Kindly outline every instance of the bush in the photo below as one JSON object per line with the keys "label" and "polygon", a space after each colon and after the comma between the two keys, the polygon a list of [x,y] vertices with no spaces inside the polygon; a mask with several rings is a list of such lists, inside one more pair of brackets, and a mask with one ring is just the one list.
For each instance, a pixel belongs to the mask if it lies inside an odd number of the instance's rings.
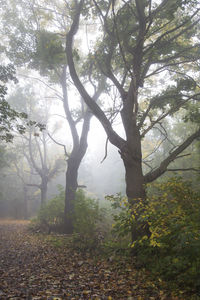
{"label": "bush", "polygon": [[121,193],[117,193],[119,194],[106,196],[106,199],[110,202],[112,210],[111,212],[112,216],[112,227],[111,234],[108,240],[106,241],[105,246],[108,253],[113,254],[119,253],[121,254],[125,253],[127,254],[128,249],[131,244],[131,230],[132,222],[131,209],[128,202],[127,197],[123,196]]}
{"label": "bush", "polygon": [[180,178],[172,178],[166,182],[149,186],[149,195],[146,203],[138,202],[135,207],[130,207],[125,198],[115,197],[111,197],[113,205],[119,211],[115,218],[114,230],[120,238],[121,235],[129,236],[132,226],[138,226],[135,220],[135,216],[141,225],[144,222],[148,222],[150,228],[151,236],[144,236],[134,242],[131,246],[135,251],[139,265],[145,266],[153,274],[169,283],[170,288],[180,290],[180,289],[196,292],[200,292],[200,206],[200,195],[192,189],[192,185],[188,181],[184,181]]}
{"label": "bush", "polygon": [[77,247],[83,250],[87,248],[88,249],[95,249],[100,244],[102,236],[102,232],[100,228],[100,223],[103,218],[103,209],[99,207],[99,204],[97,200],[86,197],[85,193],[81,190],[77,190],[76,197],[74,205],[74,231],[77,235],[75,236],[74,241]]}
{"label": "bush", "polygon": [[41,207],[41,208],[38,213],[37,219],[41,226],[45,227],[46,226],[49,233],[53,228],[55,231],[60,229],[63,225],[64,219],[64,201],[65,197],[64,188],[60,185],[58,186],[59,194],[57,195],[47,203]]}
{"label": "bush", "polygon": [[192,189],[191,183],[180,178],[172,178],[165,183],[154,185],[156,189],[155,194],[149,200],[148,206],[145,211],[150,227],[151,235],[150,239],[143,242],[140,246],[140,260],[146,263],[155,274],[160,276],[165,280],[169,281],[171,286],[176,289],[184,289],[200,291],[200,217],[200,195]]}
{"label": "bush", "polygon": [[[76,192],[76,196],[74,204],[73,225],[74,223],[74,245],[79,248],[83,249],[88,248],[92,248],[96,247],[100,240],[101,232],[100,234],[99,223],[103,216],[103,209],[100,209],[99,206],[98,201],[90,198],[86,196],[83,190],[79,190]],[[63,228],[64,220],[64,203],[65,195],[63,187],[59,185],[59,194],[52,199],[40,209],[37,219],[37,223],[39,223],[40,228],[48,232],[53,231],[58,231]]]}

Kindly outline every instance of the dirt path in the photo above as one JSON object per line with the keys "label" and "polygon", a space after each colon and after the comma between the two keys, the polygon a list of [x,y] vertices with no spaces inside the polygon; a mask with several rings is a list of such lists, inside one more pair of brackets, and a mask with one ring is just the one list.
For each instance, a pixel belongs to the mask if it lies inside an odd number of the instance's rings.
{"label": "dirt path", "polygon": [[158,292],[155,287],[140,276],[139,279],[137,272],[131,269],[130,266],[125,265],[120,267],[112,264],[106,261],[100,261],[85,257],[80,253],[75,252],[71,249],[67,249],[63,247],[56,247],[42,240],[42,238],[28,232],[26,222],[0,221],[0,299],[50,299],[54,300],[65,299],[105,299],[112,300],[110,299],[146,300],[161,299]]}

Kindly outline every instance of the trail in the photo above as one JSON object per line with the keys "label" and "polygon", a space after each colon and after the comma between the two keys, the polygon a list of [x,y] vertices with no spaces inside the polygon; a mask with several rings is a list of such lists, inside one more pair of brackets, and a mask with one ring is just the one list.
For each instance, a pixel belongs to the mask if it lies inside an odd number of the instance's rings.
{"label": "trail", "polygon": [[[72,300],[77,299],[93,299],[97,300],[104,299],[120,299],[137,300],[161,299],[159,293],[153,285],[137,274],[130,266],[124,265],[113,265],[106,260],[95,259],[66,247],[56,247],[45,241],[42,237],[35,234],[31,234],[27,229],[27,222],[19,221],[0,221],[0,300],[8,299],[12,300],[23,299],[37,300],[42,299],[53,300],[68,299]],[[168,299],[163,297],[162,299]]]}

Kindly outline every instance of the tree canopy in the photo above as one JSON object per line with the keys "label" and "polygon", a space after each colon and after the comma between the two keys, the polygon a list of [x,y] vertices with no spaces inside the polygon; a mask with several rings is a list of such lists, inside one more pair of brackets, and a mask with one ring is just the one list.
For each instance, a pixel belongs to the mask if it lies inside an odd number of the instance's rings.
{"label": "tree canopy", "polygon": [[[73,59],[72,46],[73,39],[78,29],[79,20],[82,13],[86,8],[87,2],[81,1],[77,4],[76,13],[71,28],[67,36],[67,44],[66,51],[71,75],[77,88],[92,111],[102,123],[111,143],[118,147],[124,160],[130,151],[130,157],[134,152],[139,161],[141,156],[139,143],[149,132],[153,128],[158,126],[165,135],[162,125],[163,119],[172,117],[181,108],[185,113],[182,120],[186,120],[192,104],[198,108],[200,97],[198,79],[198,64],[200,56],[198,34],[199,10],[197,1],[163,1],[159,3],[152,1],[111,1],[98,3],[94,1],[89,2],[93,7],[93,16],[99,17],[102,25],[101,29],[102,35],[97,42],[95,48],[91,49],[90,59],[94,59],[97,71],[103,73],[116,88],[119,94],[120,112],[127,139],[121,138],[113,129],[109,120],[100,108],[89,95],[80,80],[77,73]],[[144,181],[148,182],[154,180],[166,171],[168,166],[200,133],[198,125],[193,135],[189,136],[172,151],[162,164],[144,176]]]}
{"label": "tree canopy", "polygon": [[[72,84],[71,79],[88,108],[82,105],[85,115],[93,113],[101,123],[110,142],[117,147],[121,156],[125,169],[126,192],[130,202],[134,204],[136,198],[146,199],[145,184],[154,181],[166,172],[171,171],[170,164],[180,157],[185,149],[200,137],[199,118],[199,101],[200,97],[199,74],[199,60],[200,56],[199,37],[199,22],[200,18],[198,1],[190,1],[186,0],[174,1],[167,0],[157,1],[136,0],[132,1],[109,1],[81,0],[79,1],[60,1],[55,5],[47,1],[28,2],[20,1],[16,8],[16,18],[13,0],[8,2],[10,9],[5,12],[5,18],[12,16],[11,24],[3,24],[9,39],[7,54],[12,61],[19,65],[24,65],[39,70],[41,75],[48,76],[49,80],[59,83],[62,88],[62,99],[67,118],[70,125],[75,149],[73,153],[77,153],[83,136],[79,137],[76,130],[76,125],[80,118],[74,116],[73,112],[69,109],[68,88]],[[180,117],[182,122],[191,122],[191,130],[179,137],[175,144],[169,143],[168,151],[157,164],[151,165],[143,151],[143,142],[153,136],[151,132],[157,130],[161,136],[159,143],[155,143],[152,153],[157,153],[164,139],[170,141],[169,127],[165,124],[174,122],[176,116]],[[87,29],[86,41],[81,37],[82,31],[98,23],[98,32],[91,37]],[[120,120],[125,134],[118,133],[114,124],[115,119]],[[104,103],[96,101],[100,90],[104,98]],[[86,122],[87,131],[89,130],[88,122]],[[95,91],[92,96],[91,89]]]}
{"label": "tree canopy", "polygon": [[13,82],[17,83],[17,80],[15,76],[15,71],[14,66],[10,64],[6,66],[0,64],[0,82],[1,80],[0,88],[0,139],[5,141],[8,142],[12,141],[13,137],[12,130],[15,128],[18,132],[23,133],[25,132],[25,127],[17,121],[21,118],[26,119],[27,119],[27,115],[24,113],[19,113],[13,109],[11,107],[5,98],[7,91],[6,83],[10,80],[15,81]]}

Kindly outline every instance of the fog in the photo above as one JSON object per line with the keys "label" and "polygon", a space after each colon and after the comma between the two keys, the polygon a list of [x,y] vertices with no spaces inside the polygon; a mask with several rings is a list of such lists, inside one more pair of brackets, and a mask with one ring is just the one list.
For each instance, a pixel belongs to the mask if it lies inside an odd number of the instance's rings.
{"label": "fog", "polygon": [[[137,57],[131,58],[130,48],[124,49],[124,54],[117,52],[122,46],[117,38],[115,46],[109,44],[109,38],[104,39],[106,34],[97,14],[91,19],[80,17],[80,30],[74,38],[71,55],[67,53],[70,47],[66,48],[66,32],[70,28],[72,16],[69,18],[63,15],[62,6],[70,15],[74,9],[64,1],[59,4],[45,3],[43,8],[34,7],[35,3],[20,1],[15,4],[11,1],[5,5],[5,12],[1,11],[3,32],[1,34],[6,49],[2,49],[1,59],[5,65],[11,63],[15,67],[10,74],[4,74],[3,83],[6,87],[3,95],[14,110],[28,114],[26,118],[11,118],[11,123],[5,130],[14,138],[12,143],[2,142],[0,149],[0,160],[1,194],[0,198],[1,214],[19,217],[27,214],[28,209],[28,216],[36,215],[39,207],[58,193],[58,184],[69,189],[67,195],[76,190],[78,177],[78,185],[83,186],[86,193],[103,203],[106,195],[119,193],[126,194],[124,163],[128,161],[127,166],[136,164],[140,165],[129,176],[130,189],[133,195],[132,181],[134,178],[136,188],[139,183],[145,195],[143,184],[145,175],[149,172],[155,175],[153,180],[157,178],[154,171],[161,175],[168,172],[167,167],[163,170],[159,170],[162,161],[168,158],[171,165],[177,170],[185,166],[186,170],[194,168],[198,158],[198,147],[194,146],[193,134],[196,130],[198,122],[192,112],[198,109],[199,86],[195,83],[200,78],[195,66],[188,72],[186,67],[182,75],[169,68],[171,56],[176,50],[166,53],[156,49],[155,56],[160,56],[160,64],[153,61],[151,56],[141,58],[140,72],[134,70],[133,61],[137,61]],[[86,96],[75,88],[77,84],[71,75],[70,58],[72,58]],[[171,156],[172,152],[184,143],[185,133],[192,138],[182,156]],[[98,117],[104,125],[104,129],[96,117],[92,116],[93,110],[85,104],[85,98],[92,99],[103,118]],[[155,46],[153,42],[155,38],[153,33],[151,38],[147,38],[143,46],[151,48]],[[191,44],[198,40],[197,36],[189,42],[194,51],[191,63],[195,62],[196,48]],[[138,39],[135,31],[130,38],[134,50]],[[133,73],[145,77],[138,79],[137,85],[133,84]],[[107,141],[105,131],[109,127],[109,137],[117,147]],[[154,0],[151,4],[154,9],[162,2]],[[124,5],[123,1],[117,4],[115,14]],[[164,35],[162,27],[157,29],[162,41]],[[111,17],[113,12],[109,6],[106,15]],[[184,104],[190,101],[192,106],[185,109]],[[127,64],[133,69],[130,73],[127,69]],[[126,100],[130,98],[132,103],[130,107]],[[107,66],[108,55],[112,58]],[[127,117],[129,108],[132,115]],[[185,45],[180,44],[178,48],[181,49]],[[46,129],[39,130],[43,124]],[[184,122],[179,125],[179,118]],[[47,8],[48,17],[44,14]],[[176,14],[180,18],[180,10]],[[122,55],[120,63],[118,55]],[[192,10],[187,12],[192,16]],[[120,148],[122,158],[118,152]],[[193,158],[189,160],[191,152]],[[141,177],[140,183],[136,180]],[[122,31],[121,36],[126,33]]]}
{"label": "fog", "polygon": [[[49,180],[47,190],[47,202],[58,193],[58,186],[61,185],[65,188],[66,181],[67,159],[65,151],[70,153],[73,143],[69,126],[66,120],[62,104],[52,91],[46,87],[44,84],[29,78],[28,83],[22,79],[15,90],[11,85],[8,100],[14,108],[19,109],[29,114],[29,118],[39,121],[46,124],[46,130],[41,132],[36,128],[28,128],[26,133],[22,135],[14,131],[14,139],[12,144],[5,144],[3,149],[7,152],[8,160],[1,170],[1,187],[2,194],[0,206],[1,206],[1,216],[23,217],[25,204],[28,211],[28,218],[36,215],[41,203],[40,197],[41,191],[39,187],[41,180],[36,168],[52,168],[57,160],[61,161],[58,169],[53,177]],[[85,155],[81,163],[78,174],[78,184],[83,187],[88,196],[98,199],[102,204],[105,200],[105,196],[118,193],[125,193],[124,174],[124,168],[117,149],[112,144],[106,142],[106,135],[99,121],[93,116],[91,120],[90,128],[88,138],[88,147]],[[77,129],[80,135],[82,126],[80,124]],[[11,186],[5,187],[12,182]],[[78,96],[69,95],[74,98]],[[46,134],[50,134],[51,138]]]}

